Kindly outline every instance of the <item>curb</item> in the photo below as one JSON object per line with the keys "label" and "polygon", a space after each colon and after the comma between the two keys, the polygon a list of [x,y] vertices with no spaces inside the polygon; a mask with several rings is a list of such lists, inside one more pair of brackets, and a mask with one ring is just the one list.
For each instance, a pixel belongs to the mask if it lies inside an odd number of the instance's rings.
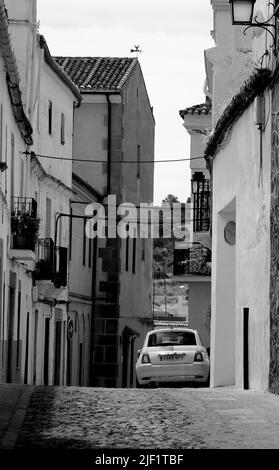
{"label": "curb", "polygon": [[14,410],[8,424],[3,438],[0,444],[0,449],[13,449],[15,446],[17,438],[22,426],[26,412],[31,396],[33,392],[34,388],[33,386],[28,386],[23,388],[19,397],[15,405]]}

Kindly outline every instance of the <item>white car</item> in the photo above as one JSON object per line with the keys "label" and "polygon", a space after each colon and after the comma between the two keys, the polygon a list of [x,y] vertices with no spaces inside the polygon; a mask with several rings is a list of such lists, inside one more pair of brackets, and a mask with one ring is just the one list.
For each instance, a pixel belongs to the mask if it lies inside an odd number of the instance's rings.
{"label": "white car", "polygon": [[138,351],[139,356],[136,365],[136,373],[138,386],[142,386],[153,385],[158,383],[185,382],[189,382],[208,383],[210,363],[208,355],[206,350],[203,346],[197,331],[191,329],[174,327],[170,328],[155,329],[147,333],[142,350]]}

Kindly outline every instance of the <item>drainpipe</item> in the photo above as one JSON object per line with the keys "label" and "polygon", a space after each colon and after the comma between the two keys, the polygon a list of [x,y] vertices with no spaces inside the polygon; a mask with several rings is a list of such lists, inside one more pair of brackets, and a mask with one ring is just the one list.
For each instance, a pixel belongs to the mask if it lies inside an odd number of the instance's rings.
{"label": "drainpipe", "polygon": [[[93,346],[94,324],[93,320],[95,312],[96,296],[97,267],[98,240],[95,236],[93,247],[93,255],[92,278],[91,282],[92,290],[92,303],[90,331],[90,337],[91,341],[90,348],[90,373],[89,380],[90,386],[93,386],[93,372],[92,374],[94,360],[93,359]],[[103,195],[98,202],[102,202],[111,192],[111,133],[112,111],[112,105],[110,100],[110,96],[114,95],[121,96],[121,94],[116,92],[109,93],[108,91],[105,95],[107,101],[108,117],[107,144],[107,189],[106,194]],[[72,203],[77,203],[76,201],[72,201]],[[79,202],[82,204],[84,202]],[[62,216],[62,214],[59,215]],[[57,227],[56,230],[57,233]]]}
{"label": "drainpipe", "polygon": [[110,196],[111,188],[111,140],[112,118],[112,104],[110,98],[112,96],[122,96],[121,93],[117,92],[107,92],[105,94],[107,102],[108,112],[108,123],[107,142],[108,146],[107,155],[107,193],[103,195],[102,202],[109,194]]}
{"label": "drainpipe", "polygon": [[[93,372],[92,374],[93,366],[93,342],[94,328],[94,324],[93,320],[95,312],[96,294],[96,289],[97,267],[97,260],[98,240],[95,236],[93,243],[93,251],[92,255],[93,259],[92,271],[91,284],[91,294],[92,298],[91,309],[90,334],[90,347],[89,370],[89,386],[93,386]],[[88,206],[89,202],[75,201],[71,201],[71,205],[74,204],[83,204]],[[72,218],[76,218],[72,213],[70,216],[72,224]]]}
{"label": "drainpipe", "polygon": [[[90,365],[89,378],[89,384],[92,388],[93,384],[93,378],[94,350],[93,352],[94,343],[93,339],[94,333],[94,321],[93,321],[95,313],[96,297],[97,270],[98,238],[95,236],[93,247],[93,257],[92,280],[92,308],[91,312],[90,335],[90,357],[89,361]],[[108,113],[107,145],[107,189],[106,193],[101,198],[100,202],[103,202],[106,197],[110,195],[111,189],[111,123],[112,107],[110,99],[111,94],[112,95],[116,93],[106,93],[105,96],[106,96]]]}
{"label": "drainpipe", "polygon": [[[90,350],[90,375],[89,379],[90,383],[90,386],[93,386],[93,373],[92,373],[94,361],[93,358],[93,348],[94,344],[93,340],[94,332],[94,321],[93,321],[95,313],[96,295],[97,269],[98,238],[96,237],[94,238],[93,251],[92,284],[92,303],[90,335],[91,339]],[[111,93],[107,92],[105,95],[107,101],[108,117],[107,142],[107,190],[105,194],[101,197],[99,202],[103,202],[106,197],[110,195],[111,189],[111,133],[112,111],[112,105],[110,100],[110,96],[115,95],[121,94],[113,92]]]}
{"label": "drainpipe", "polygon": [[108,149],[107,152],[107,195],[109,195],[111,190],[111,108],[110,93],[109,93],[105,95],[107,100],[108,114],[108,122],[107,143]]}
{"label": "drainpipe", "polygon": [[93,256],[92,279],[92,298],[91,311],[90,334],[90,361],[89,380],[89,384],[92,388],[93,384],[93,366],[94,362],[93,357],[93,342],[94,328],[94,324],[93,319],[95,314],[96,294],[96,289],[97,267],[97,259],[98,241],[97,237],[94,238],[93,247],[93,252],[92,256]]}

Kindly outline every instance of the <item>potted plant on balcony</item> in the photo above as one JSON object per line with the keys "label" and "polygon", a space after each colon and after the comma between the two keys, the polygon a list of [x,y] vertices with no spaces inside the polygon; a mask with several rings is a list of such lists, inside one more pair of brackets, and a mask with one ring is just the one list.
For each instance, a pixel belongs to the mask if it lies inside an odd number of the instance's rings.
{"label": "potted plant on balcony", "polygon": [[27,249],[34,250],[36,242],[38,238],[38,234],[40,221],[37,217],[32,216],[28,213],[17,213],[16,215],[12,215],[11,220],[11,229],[13,245],[13,248],[18,249]]}

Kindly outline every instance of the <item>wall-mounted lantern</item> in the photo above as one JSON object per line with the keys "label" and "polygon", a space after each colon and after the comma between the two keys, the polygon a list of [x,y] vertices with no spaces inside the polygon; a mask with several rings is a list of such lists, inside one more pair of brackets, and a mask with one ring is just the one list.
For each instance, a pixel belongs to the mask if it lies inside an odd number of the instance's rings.
{"label": "wall-mounted lantern", "polygon": [[203,186],[204,184],[205,178],[203,173],[201,172],[195,172],[191,181],[191,190],[192,194],[196,194],[204,190]]}
{"label": "wall-mounted lantern", "polygon": [[256,0],[230,0],[232,12],[232,24],[235,25],[251,25],[252,21],[253,21],[254,11],[254,7]]}
{"label": "wall-mounted lantern", "polygon": [[[278,18],[279,14],[279,5],[278,0],[275,0],[275,3],[269,2],[269,5],[273,7],[273,13],[267,20],[263,22],[257,20],[257,15],[254,15],[254,7],[257,0],[229,0],[231,5],[232,17],[232,25],[238,25],[247,26],[243,32],[245,34],[247,30],[252,27],[257,27],[265,29],[266,31],[270,33],[274,41],[273,46],[277,45],[276,44],[276,28],[275,24],[269,22],[274,18]],[[270,31],[270,27],[274,28],[274,33]]]}
{"label": "wall-mounted lantern", "polygon": [[196,194],[198,191],[198,181],[196,180],[191,180],[191,186],[192,186],[191,190],[192,194]]}

